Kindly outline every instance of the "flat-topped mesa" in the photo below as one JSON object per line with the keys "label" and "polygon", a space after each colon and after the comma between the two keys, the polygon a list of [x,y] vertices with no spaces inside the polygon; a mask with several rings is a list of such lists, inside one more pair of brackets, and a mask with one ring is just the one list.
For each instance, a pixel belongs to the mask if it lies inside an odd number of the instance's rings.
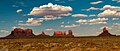
{"label": "flat-topped mesa", "polygon": [[103,29],[103,32],[97,36],[115,36],[117,35],[112,35],[111,32],[110,34],[105,26]]}
{"label": "flat-topped mesa", "polygon": [[24,30],[20,28],[15,28],[11,33],[11,34],[5,37],[12,38],[23,38],[34,37],[35,36],[32,31],[32,29],[26,29]]}
{"label": "flat-topped mesa", "polygon": [[19,28],[15,28],[12,33],[23,33],[25,31],[23,29]]}
{"label": "flat-topped mesa", "polygon": [[28,33],[33,34],[33,33],[32,29],[26,29],[25,28],[24,33]]}
{"label": "flat-topped mesa", "polygon": [[53,33],[55,34],[52,36],[65,36],[66,34],[66,33],[61,31],[57,31]]}
{"label": "flat-topped mesa", "polygon": [[68,34],[66,34],[66,32],[59,31],[55,31],[53,37],[74,37],[74,35],[72,35],[72,30],[68,30]]}
{"label": "flat-topped mesa", "polygon": [[66,37],[66,32],[59,31],[55,31],[53,37]]}

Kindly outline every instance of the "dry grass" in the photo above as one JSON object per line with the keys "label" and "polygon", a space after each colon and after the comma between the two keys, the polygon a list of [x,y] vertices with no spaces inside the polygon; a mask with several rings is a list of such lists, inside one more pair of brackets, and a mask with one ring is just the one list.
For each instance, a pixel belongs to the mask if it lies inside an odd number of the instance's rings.
{"label": "dry grass", "polygon": [[90,37],[86,38],[42,38],[36,39],[38,38],[34,39],[35,38],[31,39],[0,39],[0,50],[3,51],[1,50],[8,51],[120,51],[120,37]]}

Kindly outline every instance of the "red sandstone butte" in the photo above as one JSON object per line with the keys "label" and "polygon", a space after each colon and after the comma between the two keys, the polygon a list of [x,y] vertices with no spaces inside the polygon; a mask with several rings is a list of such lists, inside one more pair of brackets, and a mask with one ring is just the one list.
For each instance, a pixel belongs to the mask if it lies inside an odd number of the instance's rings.
{"label": "red sandstone butte", "polygon": [[5,37],[10,38],[23,38],[34,37],[35,36],[32,31],[32,29],[26,29],[24,30],[20,28],[15,28],[12,32],[11,30],[11,34]]}
{"label": "red sandstone butte", "polygon": [[38,38],[44,38],[49,37],[51,36],[47,35],[43,32],[40,34],[35,36]]}
{"label": "red sandstone butte", "polygon": [[103,32],[97,36],[115,36],[117,35],[112,35],[111,32],[110,34],[105,26],[103,29]]}

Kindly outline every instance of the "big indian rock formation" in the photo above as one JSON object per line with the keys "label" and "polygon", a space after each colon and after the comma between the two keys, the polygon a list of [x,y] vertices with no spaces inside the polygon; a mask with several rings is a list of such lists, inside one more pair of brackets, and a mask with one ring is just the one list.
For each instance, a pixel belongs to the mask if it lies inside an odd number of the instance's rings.
{"label": "big indian rock formation", "polygon": [[11,30],[11,34],[5,37],[8,38],[28,38],[35,37],[35,35],[33,33],[32,29],[24,29],[26,30],[19,28],[15,28],[12,32]]}
{"label": "big indian rock formation", "polygon": [[106,27],[103,28],[103,32],[97,36],[115,36],[117,35],[113,35],[110,33],[109,32]]}

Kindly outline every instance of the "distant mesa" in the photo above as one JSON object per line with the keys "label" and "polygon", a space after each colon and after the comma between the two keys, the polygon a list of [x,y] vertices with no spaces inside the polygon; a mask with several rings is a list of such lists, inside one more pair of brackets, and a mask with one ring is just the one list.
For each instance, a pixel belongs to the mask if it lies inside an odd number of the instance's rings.
{"label": "distant mesa", "polygon": [[117,35],[113,35],[110,33],[108,31],[105,26],[103,29],[103,32],[97,36],[115,36]]}
{"label": "distant mesa", "polygon": [[66,34],[66,32],[59,31],[55,31],[53,35],[53,37],[74,37],[73,32],[72,34],[72,30],[68,30],[68,34]]}
{"label": "distant mesa", "polygon": [[[11,32],[8,36],[2,38],[41,38],[54,37],[58,37],[63,38],[61,37],[65,38],[63,37],[68,38],[74,37],[72,30],[68,30],[67,34],[65,30],[64,32],[62,31],[55,31],[52,36],[46,35],[44,31],[41,32],[41,34],[37,35],[34,34],[32,30],[33,29],[26,29],[16,28],[12,31]],[[103,32],[102,33],[98,35],[98,37],[105,36],[115,36],[117,35],[113,35],[110,33],[108,31],[105,26],[103,29]]]}
{"label": "distant mesa", "polygon": [[46,38],[51,36],[47,35],[43,32],[41,34],[37,35],[36,34],[36,38]]}
{"label": "distant mesa", "polygon": [[24,30],[20,28],[15,28],[12,32],[11,30],[11,34],[5,37],[8,38],[27,38],[34,37],[35,36],[32,31],[32,29],[26,29]]}

